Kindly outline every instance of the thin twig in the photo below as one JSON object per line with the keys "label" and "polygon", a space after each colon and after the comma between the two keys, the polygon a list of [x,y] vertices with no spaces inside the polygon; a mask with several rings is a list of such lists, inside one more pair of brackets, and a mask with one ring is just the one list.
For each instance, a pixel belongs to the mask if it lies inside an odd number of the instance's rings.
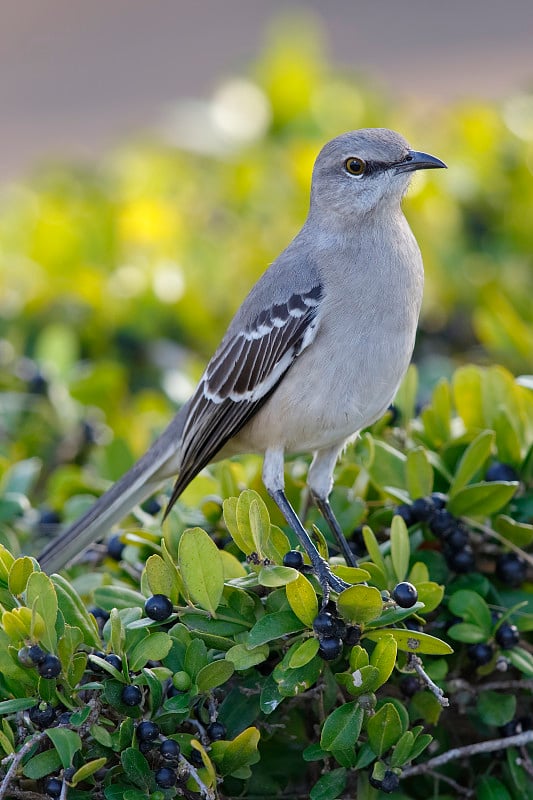
{"label": "thin twig", "polygon": [[18,752],[9,755],[1,761],[3,765],[9,759],[11,759],[11,763],[1,784],[0,785],[0,800],[4,798],[10,782],[20,764],[23,759],[32,748],[47,736],[46,730],[32,735],[23,745]]}
{"label": "thin twig", "polygon": [[533,731],[529,730],[519,734],[512,736],[489,740],[449,750],[433,758],[426,762],[414,766],[408,767],[402,772],[402,778],[410,777],[430,772],[436,768],[452,761],[465,758],[469,758],[480,753],[488,753],[506,749],[512,747],[521,747],[533,742]]}
{"label": "thin twig", "polygon": [[452,694],[458,691],[467,691],[474,694],[484,691],[513,690],[533,690],[533,679],[529,679],[504,681],[505,680],[488,682],[477,685],[472,684],[461,678],[452,679],[447,682],[447,689]]}
{"label": "thin twig", "polygon": [[207,798],[207,800],[214,800],[216,797],[216,791],[212,790],[203,782],[194,766],[190,762],[186,760],[184,756],[180,755],[179,762],[188,772],[190,774],[197,784],[203,797]]}
{"label": "thin twig", "polygon": [[456,793],[467,797],[471,797],[474,793],[474,791],[465,787],[461,785],[451,778],[435,771],[429,770],[427,774],[433,777],[436,781],[441,781],[453,787]]}
{"label": "thin twig", "polygon": [[531,777],[533,777],[533,764],[525,747],[526,746],[519,747],[520,757],[520,764],[527,774]]}
{"label": "thin twig", "polygon": [[494,538],[501,543],[518,554],[523,559],[529,562],[530,565],[533,566],[533,555],[524,551],[524,550],[490,527],[478,521],[468,518],[467,521],[472,528],[480,530],[485,534]]}
{"label": "thin twig", "polygon": [[449,701],[447,697],[445,697],[443,690],[436,684],[432,680],[424,669],[421,659],[414,653],[409,654],[408,663],[427,686],[434,695],[442,707],[449,707]]}

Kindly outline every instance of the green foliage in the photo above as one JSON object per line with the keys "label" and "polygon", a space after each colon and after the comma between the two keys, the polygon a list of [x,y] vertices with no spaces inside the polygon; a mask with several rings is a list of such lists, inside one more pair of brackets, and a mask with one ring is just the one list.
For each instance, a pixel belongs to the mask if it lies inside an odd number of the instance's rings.
{"label": "green foliage", "polygon": [[[508,370],[531,370],[531,148],[497,107],[457,108],[425,126],[423,142],[392,103],[328,68],[313,40],[300,45],[294,33],[273,43],[252,72],[272,111],[271,126],[258,141],[227,153],[186,155],[163,143],[132,143],[95,168],[55,167],[6,192],[0,211],[2,282],[0,305],[1,423],[0,466],[0,757],[16,758],[11,785],[43,794],[42,778],[70,767],[68,797],[137,800],[157,793],[153,770],[161,766],[157,745],[143,753],[135,732],[136,721],[150,719],[182,748],[176,767],[187,796],[307,796],[319,800],[375,795],[370,783],[398,773],[404,798],[447,797],[436,772],[487,798],[523,798],[533,793],[523,749],[501,745],[506,757],[477,754],[410,779],[408,769],[446,749],[500,737],[500,726],[526,725],[531,708],[533,606],[530,581],[504,582],[496,566],[504,553],[516,553],[530,568],[533,537],[533,392]],[[424,358],[419,371],[412,367],[397,395],[398,423],[389,412],[349,448],[338,466],[332,503],[343,528],[361,552],[357,569],[332,556],[331,568],[352,586],[333,599],[344,643],[336,659],[323,660],[313,624],[322,603],[319,585],[306,565],[301,573],[281,563],[295,539],[261,487],[259,460],[252,456],[211,466],[189,486],[163,527],[147,506],[132,513],[120,533],[125,546],[120,563],[100,549],[62,575],[45,576],[31,556],[60,523],[71,521],[140,454],[173,412],[171,400],[181,400],[250,284],[293,234],[305,214],[311,164],[322,141],[344,129],[374,124],[395,126],[448,161],[451,168],[439,183],[417,176],[405,208],[424,252],[428,284],[420,336],[420,353],[436,342],[446,361]],[[447,511],[462,519],[475,562],[465,574],[455,568],[449,547],[426,520],[407,524],[397,510],[434,491],[444,495]],[[45,678],[19,654],[35,643],[61,662],[59,677]],[[302,510],[306,459],[295,459],[287,468],[287,495]],[[169,596],[174,611],[160,623],[144,615],[144,602],[153,593]],[[334,544],[315,508],[307,521],[322,554]],[[419,599],[408,609],[390,599],[395,585],[406,580],[415,586]],[[516,624],[521,642],[507,649],[497,643],[502,624]],[[483,349],[505,366],[481,367],[463,363]],[[50,704],[56,716],[43,733],[31,719]],[[487,480],[487,470],[500,462],[513,469],[509,479]],[[478,665],[468,648],[480,644],[492,647],[490,661]],[[224,738],[211,741],[206,730],[215,718],[227,727]],[[128,707],[122,692],[138,686],[141,702]],[[435,685],[450,699],[449,708],[438,702]]]}

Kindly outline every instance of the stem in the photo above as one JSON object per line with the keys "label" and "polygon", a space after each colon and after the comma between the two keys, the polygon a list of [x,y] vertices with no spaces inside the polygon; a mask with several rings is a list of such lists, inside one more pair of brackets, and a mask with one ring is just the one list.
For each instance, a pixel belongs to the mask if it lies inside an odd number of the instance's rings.
{"label": "stem", "polygon": [[47,736],[46,731],[43,731],[30,737],[23,745],[18,752],[8,755],[1,763],[3,764],[11,758],[11,763],[1,784],[0,785],[0,800],[5,797],[10,782],[17,769],[24,758],[32,748]]}
{"label": "stem", "polygon": [[521,747],[533,742],[533,731],[530,730],[513,736],[480,742],[462,747],[452,749],[431,759],[424,763],[406,768],[402,773],[402,778],[412,777],[418,775],[430,772],[436,768],[455,760],[469,758],[477,754],[494,752],[513,747]]}
{"label": "stem", "polygon": [[424,669],[421,659],[416,655],[411,653],[409,656],[408,663],[423,681],[434,695],[442,707],[449,707],[449,701],[447,697],[445,697],[443,690],[435,684]]}

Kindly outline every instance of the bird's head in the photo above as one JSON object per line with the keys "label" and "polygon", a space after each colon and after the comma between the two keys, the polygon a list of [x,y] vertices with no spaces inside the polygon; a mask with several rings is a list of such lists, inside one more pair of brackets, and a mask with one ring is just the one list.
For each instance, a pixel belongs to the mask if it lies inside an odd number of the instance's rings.
{"label": "bird's head", "polygon": [[320,209],[321,213],[353,219],[354,214],[366,214],[378,208],[388,208],[398,206],[408,187],[413,172],[420,169],[445,168],[446,164],[434,156],[411,149],[405,139],[394,131],[382,128],[368,128],[346,133],[328,142],[321,150],[314,164],[311,194],[311,210]]}

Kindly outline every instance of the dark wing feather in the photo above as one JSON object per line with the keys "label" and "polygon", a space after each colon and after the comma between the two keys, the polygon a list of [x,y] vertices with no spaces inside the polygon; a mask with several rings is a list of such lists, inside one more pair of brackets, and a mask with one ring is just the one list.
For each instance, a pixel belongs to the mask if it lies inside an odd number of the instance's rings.
{"label": "dark wing feather", "polygon": [[184,427],[181,448],[181,465],[180,472],[167,508],[167,513],[181,493],[198,472],[206,466],[226,443],[249,421],[269,397],[301,351],[312,341],[317,321],[317,311],[322,295],[321,286],[315,286],[309,292],[292,295],[286,303],[277,304],[260,312],[252,323],[228,341],[224,341],[211,360],[190,403],[188,416]]}

